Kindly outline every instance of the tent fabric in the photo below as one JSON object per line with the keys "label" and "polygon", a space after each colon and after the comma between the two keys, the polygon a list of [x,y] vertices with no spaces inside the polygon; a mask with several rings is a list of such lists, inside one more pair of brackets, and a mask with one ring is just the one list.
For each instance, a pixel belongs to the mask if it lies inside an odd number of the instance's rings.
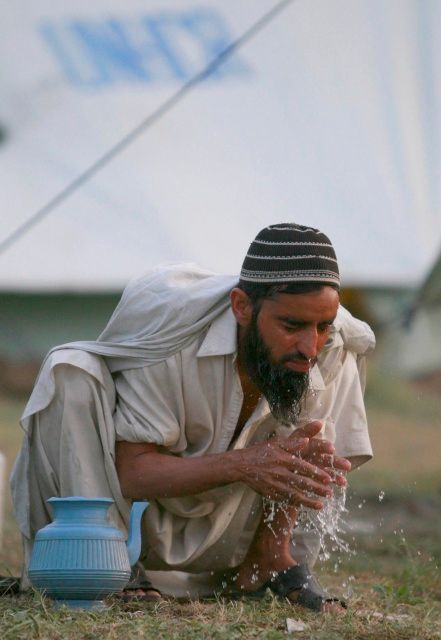
{"label": "tent fabric", "polygon": [[[418,284],[433,262],[441,244],[441,94],[437,65],[441,52],[441,4],[436,0],[352,0],[320,0],[316,2],[293,1],[244,44],[237,52],[92,178],[0,255],[0,290],[120,291],[129,279],[163,261],[197,262],[218,273],[237,273],[250,240],[262,226],[284,220],[309,224],[326,232],[334,242],[345,285]],[[213,0],[105,0],[52,3],[48,0],[16,1],[2,7],[0,51],[3,60],[0,124],[5,134],[0,147],[0,188],[3,203],[0,243],[143,120],[155,111],[276,4],[275,0],[227,1]]]}

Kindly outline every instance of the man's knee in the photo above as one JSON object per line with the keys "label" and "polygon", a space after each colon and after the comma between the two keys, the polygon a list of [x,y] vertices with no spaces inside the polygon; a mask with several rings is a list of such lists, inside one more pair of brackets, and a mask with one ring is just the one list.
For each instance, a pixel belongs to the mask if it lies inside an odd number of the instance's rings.
{"label": "man's knee", "polygon": [[103,402],[110,407],[113,412],[115,401],[115,397],[116,393],[113,378],[103,358],[93,354],[86,354],[88,366],[85,368],[69,362],[59,363],[54,366],[52,370],[52,374],[55,382],[55,391],[54,396],[69,402],[84,404],[88,404],[91,400],[95,401],[100,398],[99,403]]}
{"label": "man's knee", "polygon": [[108,401],[107,393],[98,379],[83,369],[66,363],[55,365],[52,371],[55,384],[53,396],[48,406],[39,412],[32,434],[32,446],[42,450],[54,469],[58,469],[59,464],[60,451],[63,450],[63,456],[68,452],[68,459],[74,458],[80,450],[84,458],[98,453],[101,449],[99,438],[100,425],[104,419],[111,420],[112,405]]}
{"label": "man's knee", "polygon": [[69,364],[59,364],[54,367],[53,372],[55,384],[55,391],[53,400],[56,404],[60,403],[64,405],[69,404],[69,406],[88,406],[96,397],[98,382],[92,375],[80,368]]}

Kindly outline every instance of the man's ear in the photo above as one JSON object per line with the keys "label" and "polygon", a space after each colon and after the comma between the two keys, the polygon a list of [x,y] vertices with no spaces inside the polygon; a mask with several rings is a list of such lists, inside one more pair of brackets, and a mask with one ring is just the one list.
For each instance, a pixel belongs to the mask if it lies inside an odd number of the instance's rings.
{"label": "man's ear", "polygon": [[233,288],[230,294],[231,307],[236,320],[240,326],[245,327],[249,324],[252,318],[253,310],[253,306],[249,297],[245,292],[238,288]]}

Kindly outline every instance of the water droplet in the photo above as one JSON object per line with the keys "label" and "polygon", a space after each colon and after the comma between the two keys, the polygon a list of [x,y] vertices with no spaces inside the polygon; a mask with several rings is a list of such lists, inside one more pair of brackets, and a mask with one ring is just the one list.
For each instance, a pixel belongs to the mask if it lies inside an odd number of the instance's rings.
{"label": "water droplet", "polygon": [[379,496],[378,494],[378,499],[380,503],[384,498],[385,494],[385,492],[384,491],[380,491]]}

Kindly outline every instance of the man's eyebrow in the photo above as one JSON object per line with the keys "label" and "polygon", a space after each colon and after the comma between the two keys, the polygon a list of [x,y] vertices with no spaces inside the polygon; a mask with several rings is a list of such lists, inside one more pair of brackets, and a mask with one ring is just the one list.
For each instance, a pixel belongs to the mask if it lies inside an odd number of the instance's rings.
{"label": "man's eyebrow", "polygon": [[[290,316],[278,316],[277,319],[289,325],[296,326],[304,326],[312,323],[306,320],[297,318]],[[332,325],[336,318],[334,315],[331,319],[324,319],[317,324],[327,324]]]}
{"label": "man's eyebrow", "polygon": [[296,326],[309,324],[308,323],[308,322],[302,319],[298,319],[291,316],[278,316],[278,320],[290,325],[296,325]]}

